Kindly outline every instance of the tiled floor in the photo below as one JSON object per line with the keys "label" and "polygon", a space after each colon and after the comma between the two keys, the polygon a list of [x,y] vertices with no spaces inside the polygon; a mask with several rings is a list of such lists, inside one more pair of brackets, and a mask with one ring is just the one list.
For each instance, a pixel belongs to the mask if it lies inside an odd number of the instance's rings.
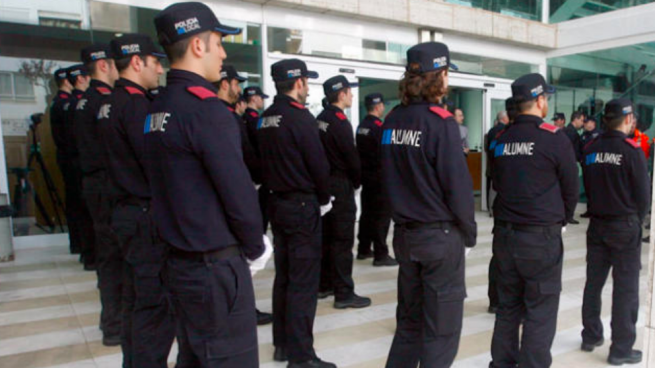
{"label": "tiled floor", "polygon": [[[95,273],[83,272],[75,256],[67,255],[67,246],[24,247],[16,249],[16,261],[0,265],[0,368],[67,367],[71,368],[120,367],[121,357],[120,349],[102,347],[98,323],[99,306]],[[369,262],[356,261],[354,272],[357,292],[373,298],[373,306],[367,309],[339,311],[331,308],[331,300],[320,301],[315,327],[316,348],[320,357],[335,362],[341,367],[374,368],[383,367],[395,328],[396,268],[373,268]],[[584,220],[581,225],[570,226],[565,235],[565,261],[563,293],[561,298],[557,337],[553,346],[554,362],[553,367],[606,367],[607,344],[591,354],[579,352],[582,292],[585,280],[585,231],[588,223]],[[487,269],[491,251],[491,221],[486,214],[478,213],[479,232],[478,245],[467,258],[467,274],[468,298],[466,302],[464,326],[459,353],[454,367],[486,367],[489,360],[489,349],[495,317],[486,313],[487,301]],[[274,272],[270,263],[268,268],[257,275],[254,282],[259,310],[271,311],[271,288]],[[286,367],[272,361],[271,326],[259,327],[260,361],[263,368]],[[603,315],[609,325],[611,286],[605,289]],[[642,273],[642,297],[646,292],[646,269]],[[173,362],[176,354],[175,348],[168,361]],[[646,265],[647,247],[644,247],[643,258]],[[642,309],[639,321],[641,326],[644,320]],[[641,346],[641,328],[637,346]]]}

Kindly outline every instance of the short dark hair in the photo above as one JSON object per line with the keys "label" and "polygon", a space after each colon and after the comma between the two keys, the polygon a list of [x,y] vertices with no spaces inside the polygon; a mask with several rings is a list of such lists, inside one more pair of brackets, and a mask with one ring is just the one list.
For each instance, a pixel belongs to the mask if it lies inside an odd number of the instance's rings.
{"label": "short dark hair", "polygon": [[99,60],[95,61],[85,64],[86,69],[87,67],[88,73],[88,74],[92,76],[96,73],[97,69],[97,64]]}
{"label": "short dark hair", "polygon": [[612,114],[613,115],[605,115],[603,120],[606,128],[612,130],[617,129],[623,122],[626,117],[626,115],[622,115],[616,116]]}
{"label": "short dark hair", "polygon": [[57,79],[55,80],[56,82],[57,87],[59,88],[63,87],[64,83],[67,79],[65,78],[61,79]]}
{"label": "short dark hair", "polygon": [[148,65],[147,61],[147,57],[145,57],[141,55],[132,55],[132,56],[115,60],[116,66],[118,72],[121,72],[128,68],[131,63],[132,58],[135,56],[139,57],[144,63],[146,67]]}
{"label": "short dark hair", "polygon": [[290,79],[282,81],[275,82],[275,86],[278,94],[284,94],[289,92],[292,91],[296,81],[301,78],[293,78],[295,79]]}
{"label": "short dark hair", "polygon": [[348,88],[344,88],[340,90],[326,95],[327,100],[329,104],[333,104],[339,101],[339,95],[342,93],[347,93]]}
{"label": "short dark hair", "polygon": [[216,88],[220,90],[221,89],[221,85],[224,81],[228,83],[228,88],[232,79],[229,79],[225,78],[220,80],[219,80],[212,83]]}
{"label": "short dark hair", "polygon": [[520,101],[518,101],[516,106],[519,113],[523,113],[533,108],[536,102],[535,98],[530,100]]}
{"label": "short dark hair", "polygon": [[171,44],[164,46],[164,50],[167,55],[170,62],[172,63],[184,57],[187,51],[189,45],[194,37],[197,37],[204,41],[207,46],[207,50],[210,47],[209,42],[211,31],[206,31]]}
{"label": "short dark hair", "polygon": [[579,111],[576,111],[571,114],[571,118],[570,121],[573,121],[579,119],[579,118],[584,117],[584,113],[583,113]]}
{"label": "short dark hair", "polygon": [[246,103],[251,103],[254,98],[255,97],[258,95],[248,95],[250,96],[245,96]]}

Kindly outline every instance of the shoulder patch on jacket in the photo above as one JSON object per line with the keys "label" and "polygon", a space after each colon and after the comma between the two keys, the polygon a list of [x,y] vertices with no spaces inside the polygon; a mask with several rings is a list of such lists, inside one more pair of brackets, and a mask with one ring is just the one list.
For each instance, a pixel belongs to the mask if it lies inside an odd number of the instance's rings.
{"label": "shoulder patch on jacket", "polygon": [[190,86],[192,87],[187,87],[187,91],[202,100],[215,97],[217,98],[216,94],[210,90],[204,87],[200,86]]}
{"label": "shoulder patch on jacket", "polygon": [[137,95],[135,94],[141,95],[145,95],[144,92],[143,92],[137,88],[129,86],[125,86],[124,89],[131,95]]}
{"label": "shoulder patch on jacket", "polygon": [[251,111],[250,114],[250,116],[254,118],[258,118],[259,117],[258,113],[257,113],[253,111]]}
{"label": "shoulder patch on jacket", "polygon": [[299,103],[294,101],[290,101],[290,105],[298,109],[304,110],[305,108],[305,106]]}
{"label": "shoulder patch on jacket", "polygon": [[60,93],[59,96],[59,98],[66,99],[68,99],[69,98],[67,94],[63,93]]}
{"label": "shoulder patch on jacket", "polygon": [[104,95],[107,95],[111,94],[111,90],[109,88],[103,87],[96,87],[96,90],[100,93]]}
{"label": "shoulder patch on jacket", "polygon": [[[588,149],[591,145],[597,141],[598,137],[597,135],[596,137],[592,138],[588,143],[584,145],[583,150],[584,151]],[[629,139],[628,137],[627,139]]]}
{"label": "shoulder patch on jacket", "polygon": [[625,138],[625,140],[624,141],[634,148],[640,148],[640,146],[637,142],[630,138]]}
{"label": "shoulder patch on jacket", "polygon": [[438,106],[432,106],[431,108],[430,106],[430,111],[439,116],[443,119],[446,119],[453,116],[449,111]]}
{"label": "shoulder patch on jacket", "polygon": [[381,127],[383,126],[383,122],[380,120],[375,120],[375,122],[374,122],[376,126]]}
{"label": "shoulder patch on jacket", "polygon": [[344,114],[340,112],[336,112],[335,115],[338,119],[343,120],[347,120],[347,116]]}
{"label": "shoulder patch on jacket", "polygon": [[541,129],[549,132],[554,134],[558,132],[560,128],[557,127],[557,126],[547,123],[543,122],[545,123],[540,124],[539,127]]}

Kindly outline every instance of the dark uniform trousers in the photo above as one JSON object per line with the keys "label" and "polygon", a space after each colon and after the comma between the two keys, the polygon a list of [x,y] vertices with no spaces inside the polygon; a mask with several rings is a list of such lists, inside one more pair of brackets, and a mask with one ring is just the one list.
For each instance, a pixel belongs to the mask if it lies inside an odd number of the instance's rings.
{"label": "dark uniform trousers", "polygon": [[66,199],[66,214],[71,245],[71,251],[76,250],[80,251],[85,264],[90,265],[95,264],[95,234],[93,226],[93,221],[86,203],[83,197],[82,185],[83,177],[78,161],[74,159],[58,157],[58,163],[64,179]]}
{"label": "dark uniform trousers", "polygon": [[497,307],[499,303],[498,290],[497,291],[498,268],[498,263],[495,256],[492,255],[489,265],[488,276],[488,282],[489,280],[488,289],[488,293],[489,303],[490,307]]}
{"label": "dark uniform trousers", "polygon": [[[527,368],[548,367],[552,364],[551,347],[556,331],[557,317],[561,288],[563,253],[561,226],[524,226],[497,221],[494,228],[493,253],[497,262],[497,286],[499,301],[491,349],[493,361],[490,367],[503,368],[516,367]],[[519,344],[519,327],[523,318],[522,337]]]}
{"label": "dark uniform trousers", "polygon": [[321,219],[319,202],[314,194],[292,193],[288,194],[272,193],[269,200],[269,213],[274,236],[276,273],[274,282],[273,297],[273,342],[275,347],[286,347],[290,362],[301,362],[311,360],[316,356],[313,347],[313,326],[316,312],[321,262]]}
{"label": "dark uniform trousers", "polygon": [[603,338],[603,325],[601,321],[601,293],[611,268],[614,285],[613,289],[611,325],[612,331],[612,344],[610,348],[610,354],[614,356],[627,356],[631,351],[636,338],[636,326],[639,304],[639,275],[641,267],[641,227],[638,216],[631,218],[608,220],[592,218],[587,233],[587,279],[584,292],[582,315],[584,328],[582,334],[583,341],[593,343]]}
{"label": "dark uniform trousers", "polygon": [[373,254],[375,259],[384,259],[389,253],[386,241],[389,230],[391,219],[391,211],[386,197],[383,193],[380,180],[370,179],[365,179],[362,181],[361,204],[361,213],[359,222],[358,243],[358,254],[371,254],[371,243],[373,246]]}
{"label": "dark uniform trousers", "polygon": [[124,259],[122,307],[122,334],[123,368],[167,368],[167,360],[175,335],[175,326],[168,299],[162,284],[161,273],[165,260],[165,245],[159,239],[149,212],[149,201],[130,198],[118,202],[114,209],[111,224],[120,242]]}
{"label": "dark uniform trousers", "polygon": [[254,290],[248,264],[240,252],[238,246],[232,246],[217,252],[201,253],[184,252],[170,248],[164,275],[165,284],[171,295],[177,320],[177,336],[179,351],[176,368],[254,368],[259,366]]}
{"label": "dark uniform trousers", "polygon": [[320,291],[334,290],[335,300],[339,301],[351,298],[354,294],[354,282],[352,278],[354,237],[357,207],[355,202],[353,185],[349,179],[341,175],[332,175],[330,179],[330,194],[335,197],[332,209],[323,218],[323,234],[322,238],[323,260],[322,258]]}
{"label": "dark uniform trousers", "polygon": [[264,234],[266,234],[268,227],[269,221],[268,206],[270,191],[265,185],[261,185],[258,190],[258,196],[260,207],[262,217],[263,229]]}
{"label": "dark uniform trousers", "polygon": [[393,244],[395,254],[399,262],[397,321],[397,328],[386,365],[387,368],[414,368],[418,366],[428,368],[445,368],[451,366],[457,354],[462,326],[464,300],[466,296],[465,279],[465,248],[461,232],[450,223],[434,223],[432,224],[411,224],[395,225]]}
{"label": "dark uniform trousers", "polygon": [[106,171],[102,170],[83,177],[83,194],[93,221],[93,226],[95,233],[98,282],[102,307],[101,318],[101,325],[104,336],[120,336],[122,320],[122,285],[123,263],[120,246],[117,237],[111,227],[111,220],[113,203],[108,191]]}

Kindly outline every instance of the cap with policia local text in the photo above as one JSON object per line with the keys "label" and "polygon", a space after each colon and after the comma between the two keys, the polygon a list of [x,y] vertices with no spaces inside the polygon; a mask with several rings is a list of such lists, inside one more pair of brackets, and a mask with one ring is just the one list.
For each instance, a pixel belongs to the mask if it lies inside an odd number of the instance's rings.
{"label": "cap with policia local text", "polygon": [[74,85],[78,76],[84,76],[88,75],[88,69],[82,64],[77,64],[70,67],[66,70],[67,72],[67,77],[70,83]]}
{"label": "cap with policia local text", "polygon": [[108,44],[100,43],[96,43],[86,47],[81,50],[81,60],[84,64],[88,64],[99,60],[106,59],[112,59],[114,56],[110,46]]}
{"label": "cap with policia local text", "polygon": [[513,96],[517,103],[535,99],[541,95],[546,93],[551,94],[555,93],[556,88],[548,84],[547,84],[543,76],[537,73],[531,73],[523,76],[514,81],[511,86]]}
{"label": "cap with policia local text", "polygon": [[552,121],[561,120],[565,120],[566,118],[564,113],[554,113]]}
{"label": "cap with policia local text", "polygon": [[163,47],[206,31],[220,32],[223,36],[230,35],[240,34],[242,29],[231,27],[221,24],[211,9],[205,4],[198,2],[184,2],[171,5],[163,10],[155,17],[154,21],[158,36],[159,42]]}
{"label": "cap with policia local text", "polygon": [[358,83],[350,83],[345,77],[341,75],[336,76],[332,77],[327,80],[323,83],[323,88],[326,96],[333,94],[347,88],[353,88],[358,87]]}
{"label": "cap with policia local text", "polygon": [[372,93],[365,96],[365,106],[368,107],[376,105],[380,103],[383,103],[384,101],[383,95],[380,93]]}
{"label": "cap with policia local text", "polygon": [[234,67],[230,65],[223,65],[221,71],[220,76],[221,74],[221,80],[223,80],[227,79],[228,81],[231,80],[235,79],[240,82],[244,82],[248,79],[241,76],[240,76]]}
{"label": "cap with policia local text", "polygon": [[456,65],[451,63],[449,51],[447,45],[437,42],[426,42],[414,46],[407,51],[407,64],[408,66],[414,63],[418,64],[420,68],[419,72],[424,73],[432,71],[440,70],[449,68],[453,70],[459,70]]}
{"label": "cap with policia local text", "polygon": [[140,34],[127,34],[111,40],[110,45],[115,59],[122,59],[136,55],[145,56],[150,55],[159,58],[164,58],[167,56],[157,49],[154,43],[149,36]]}
{"label": "cap with policia local text", "polygon": [[68,72],[67,74],[67,68],[59,68],[61,69],[57,69],[53,74],[56,81],[60,81],[66,79],[67,79]]}
{"label": "cap with policia local text", "polygon": [[297,59],[286,59],[274,63],[271,67],[271,74],[274,81],[278,82],[305,77],[315,79],[319,76],[317,72],[307,70],[307,66],[304,61]]}
{"label": "cap with policia local text", "polygon": [[258,96],[263,97],[261,98],[265,99],[269,98],[269,96],[263,93],[259,86],[251,86],[244,89],[244,93],[243,93],[245,97]]}
{"label": "cap with policia local text", "polygon": [[619,99],[614,99],[608,102],[605,106],[604,115],[609,118],[613,118],[628,115],[634,113],[634,109],[631,100],[624,98],[617,98]]}

